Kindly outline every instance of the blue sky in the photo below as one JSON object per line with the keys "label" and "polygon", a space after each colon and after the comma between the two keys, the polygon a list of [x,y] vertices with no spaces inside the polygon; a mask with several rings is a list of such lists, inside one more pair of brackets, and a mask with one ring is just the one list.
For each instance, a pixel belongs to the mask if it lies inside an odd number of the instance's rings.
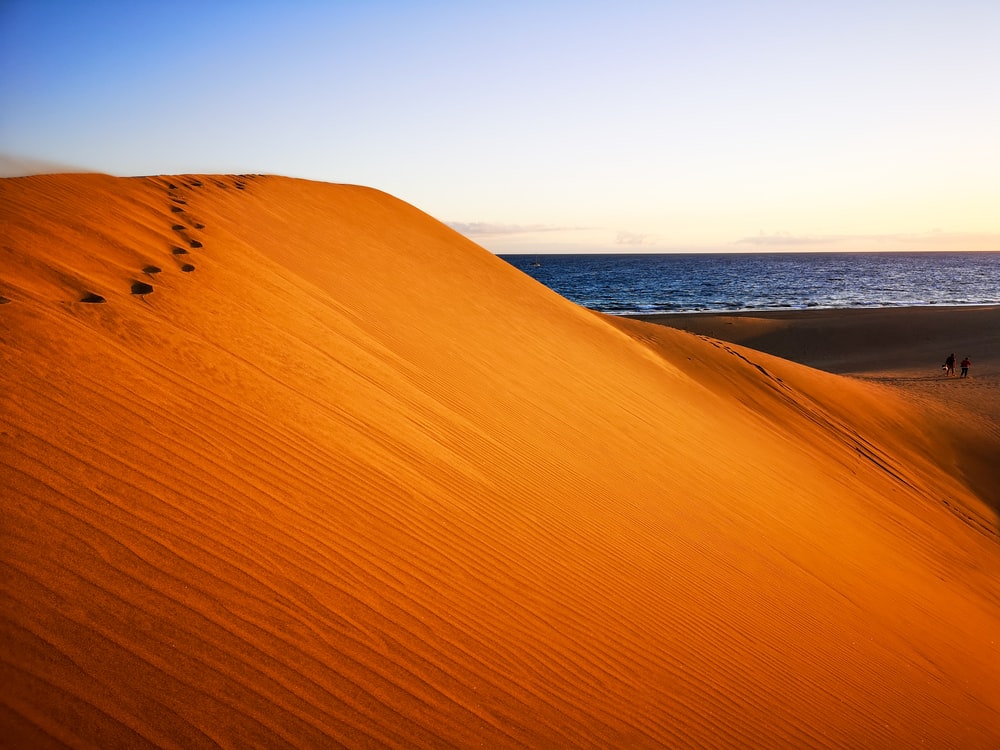
{"label": "blue sky", "polygon": [[117,175],[262,172],[374,186],[409,201],[497,252],[833,249],[1000,249],[1000,3],[995,0],[735,1],[636,2],[390,2],[72,2],[0,0],[0,148],[8,174],[31,171],[23,160]]}

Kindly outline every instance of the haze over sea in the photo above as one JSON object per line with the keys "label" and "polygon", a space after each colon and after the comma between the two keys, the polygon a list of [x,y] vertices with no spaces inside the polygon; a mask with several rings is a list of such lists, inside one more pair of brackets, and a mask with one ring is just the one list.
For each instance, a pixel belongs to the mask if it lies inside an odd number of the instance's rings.
{"label": "haze over sea", "polygon": [[899,306],[1000,304],[1000,252],[875,253],[666,254],[548,255],[505,255],[500,257],[566,298],[591,309],[618,315],[652,314],[674,312],[886,307]]}

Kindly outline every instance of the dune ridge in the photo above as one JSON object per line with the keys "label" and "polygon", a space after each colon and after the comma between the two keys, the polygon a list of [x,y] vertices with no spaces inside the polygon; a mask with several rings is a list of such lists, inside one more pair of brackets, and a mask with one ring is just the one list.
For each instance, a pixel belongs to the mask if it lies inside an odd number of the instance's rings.
{"label": "dune ridge", "polygon": [[13,746],[348,747],[992,747],[1000,740],[1000,588],[993,436],[960,435],[888,388],[831,375],[708,337],[593,313],[562,299],[412,206],[370,188],[252,175],[113,178],[96,174],[0,179],[2,206],[0,485],[4,491],[1,733]]}

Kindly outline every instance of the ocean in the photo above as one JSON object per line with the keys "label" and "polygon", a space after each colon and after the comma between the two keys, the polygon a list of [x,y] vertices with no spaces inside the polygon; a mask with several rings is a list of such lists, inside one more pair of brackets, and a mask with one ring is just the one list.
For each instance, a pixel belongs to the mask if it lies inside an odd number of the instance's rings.
{"label": "ocean", "polygon": [[702,311],[741,311],[822,308],[855,308],[900,306],[1000,304],[1000,252],[897,252],[885,253],[656,254],[548,255],[502,255],[503,259],[561,295],[585,307],[610,314],[631,315]]}

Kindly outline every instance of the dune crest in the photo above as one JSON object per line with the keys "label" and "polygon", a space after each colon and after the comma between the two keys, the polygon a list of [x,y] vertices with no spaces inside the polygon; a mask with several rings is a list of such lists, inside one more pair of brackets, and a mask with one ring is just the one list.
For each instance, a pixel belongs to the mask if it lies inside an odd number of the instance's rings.
{"label": "dune crest", "polygon": [[995,510],[954,444],[939,444],[925,416],[885,389],[819,372],[716,340],[595,314],[569,303],[412,206],[372,189],[265,176],[114,177],[61,175],[0,180],[2,223],[0,438],[3,584],[1,734],[20,746],[435,747],[991,747],[1000,742],[1000,551]]}

